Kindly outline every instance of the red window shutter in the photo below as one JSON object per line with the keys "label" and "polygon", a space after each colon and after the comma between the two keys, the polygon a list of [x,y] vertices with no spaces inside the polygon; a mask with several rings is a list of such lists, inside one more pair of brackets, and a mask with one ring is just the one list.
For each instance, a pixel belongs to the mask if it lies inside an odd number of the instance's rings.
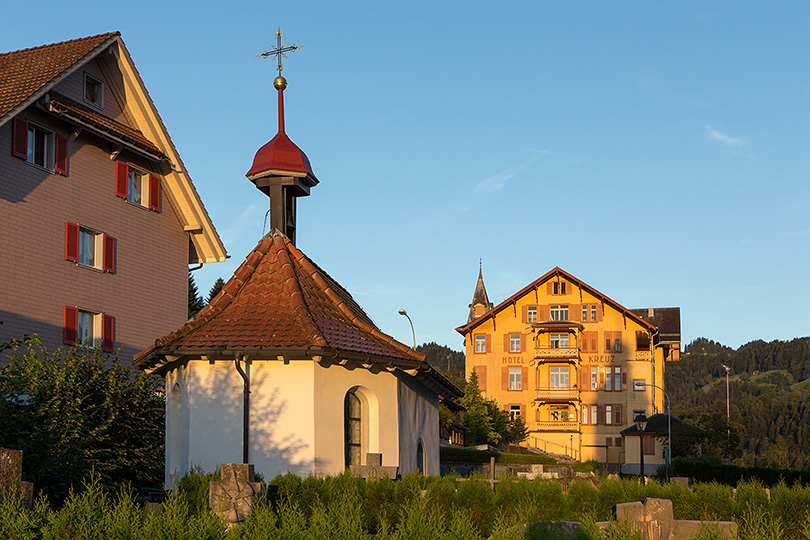
{"label": "red window shutter", "polygon": [[491,352],[491,335],[486,333],[485,338],[485,344],[486,352],[489,353]]}
{"label": "red window shutter", "polygon": [[77,339],[78,323],[78,308],[65,305],[64,308],[63,339],[63,343],[67,345],[74,345]]}
{"label": "red window shutter", "polygon": [[527,366],[522,368],[521,377],[521,389],[523,390],[527,390],[528,388],[528,370]]}
{"label": "red window shutter", "polygon": [[502,367],[502,390],[508,390],[509,388],[509,368],[507,367]]}
{"label": "red window shutter", "polygon": [[520,352],[526,352],[526,335],[524,334],[520,334]]}
{"label": "red window shutter", "polygon": [[67,138],[55,133],[55,154],[54,171],[62,175],[67,176],[68,163],[67,154]]}
{"label": "red window shutter", "polygon": [[504,339],[503,352],[510,352],[510,334],[506,333],[505,335],[504,333]]}
{"label": "red window shutter", "polygon": [[522,322],[527,324],[528,320],[528,306],[523,305],[521,313],[522,313]]}
{"label": "red window shutter", "polygon": [[614,425],[622,425],[622,406],[621,404],[617,404],[613,406],[615,410],[614,417]]}
{"label": "red window shutter", "polygon": [[151,174],[149,177],[149,209],[158,212],[160,211],[161,193],[161,185],[160,178]]}
{"label": "red window shutter", "polygon": [[78,264],[79,256],[79,239],[80,229],[78,224],[74,223],[66,222],[65,243],[65,259]]}
{"label": "red window shutter", "polygon": [[27,159],[28,150],[27,146],[28,138],[28,123],[26,119],[22,118],[15,118],[13,123],[12,144],[12,155],[22,159]]}
{"label": "red window shutter", "polygon": [[120,161],[116,161],[115,191],[116,196],[126,199],[128,194],[128,164]]}
{"label": "red window shutter", "polygon": [[113,352],[115,318],[106,314],[102,314],[102,351],[107,352]]}
{"label": "red window shutter", "polygon": [[103,251],[104,249],[103,258],[103,271],[111,273],[115,273],[116,249],[116,239],[105,234],[103,238]]}

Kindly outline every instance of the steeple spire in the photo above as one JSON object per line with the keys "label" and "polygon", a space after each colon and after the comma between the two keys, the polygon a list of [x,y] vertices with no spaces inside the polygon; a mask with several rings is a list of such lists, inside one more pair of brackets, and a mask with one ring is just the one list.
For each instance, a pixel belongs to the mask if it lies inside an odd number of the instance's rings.
{"label": "steeple spire", "polygon": [[479,257],[479,274],[472,302],[469,306],[470,310],[468,318],[468,323],[481,316],[492,308],[493,304],[489,302],[482,275],[482,259]]}
{"label": "steeple spire", "polygon": [[310,188],[318,184],[318,180],[314,174],[307,156],[290,140],[285,131],[285,122],[283,93],[287,86],[287,81],[281,74],[283,67],[281,59],[287,57],[285,53],[297,50],[302,47],[294,44],[289,46],[281,42],[282,33],[279,26],[276,36],[277,44],[269,51],[262,52],[258,57],[266,58],[275,57],[277,61],[278,76],[274,79],[273,84],[278,93],[278,132],[272,140],[259,149],[254,158],[253,165],[246,175],[260,190],[270,197],[270,214],[271,228],[280,231],[295,244],[296,216],[296,198],[310,195]]}

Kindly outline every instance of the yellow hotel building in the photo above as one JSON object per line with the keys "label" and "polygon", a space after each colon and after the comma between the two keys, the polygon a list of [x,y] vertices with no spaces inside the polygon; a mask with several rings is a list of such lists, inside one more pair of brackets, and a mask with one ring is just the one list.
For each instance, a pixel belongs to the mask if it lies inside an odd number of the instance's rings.
{"label": "yellow hotel building", "polygon": [[[665,361],[680,359],[680,308],[628,309],[559,268],[555,268],[496,306],[489,302],[480,272],[467,324],[456,329],[465,337],[466,376],[476,370],[482,392],[494,400],[512,416],[521,415],[529,430],[528,445],[550,453],[565,455],[580,461],[594,459],[601,463],[616,464],[625,472],[637,472],[641,446],[637,436],[624,438],[619,432],[633,425],[634,415],[642,411],[648,416],[666,412],[663,392],[650,384],[663,388]],[[645,468],[648,472],[665,461],[661,442],[651,435],[643,440]]]}

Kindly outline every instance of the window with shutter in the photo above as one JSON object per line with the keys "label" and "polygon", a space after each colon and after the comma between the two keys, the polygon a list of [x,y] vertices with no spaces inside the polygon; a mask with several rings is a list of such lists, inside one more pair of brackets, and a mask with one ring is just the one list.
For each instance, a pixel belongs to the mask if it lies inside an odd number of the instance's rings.
{"label": "window with shutter", "polygon": [[66,222],[65,245],[65,259],[72,262],[77,263],[79,262],[79,240],[80,228],[78,224],[74,223]]}
{"label": "window with shutter", "polygon": [[646,455],[655,455],[655,438],[649,435],[645,435],[642,437],[643,441],[642,445],[643,447],[643,453]]}
{"label": "window with shutter", "polygon": [[55,172],[64,176],[67,176],[68,169],[67,150],[67,138],[55,133],[55,147],[54,170]]}
{"label": "window with shutter", "polygon": [[104,259],[103,271],[111,273],[115,273],[116,238],[103,234],[104,248],[103,261]]}
{"label": "window with shutter", "polygon": [[161,199],[160,178],[153,175],[149,175],[149,208],[154,211],[159,212],[160,208]]}
{"label": "window with shutter", "polygon": [[22,159],[27,159],[28,151],[28,123],[26,119],[20,118],[15,118],[13,123],[12,144],[12,155]]}
{"label": "window with shutter", "polygon": [[115,195],[122,198],[127,199],[128,195],[128,164],[120,161],[116,161],[115,190]]}
{"label": "window with shutter", "polygon": [[77,339],[78,321],[78,308],[65,305],[63,315],[63,343],[67,345],[74,345]]}
{"label": "window with shutter", "polygon": [[102,314],[102,351],[107,352],[113,352],[114,348],[114,317],[106,314]]}

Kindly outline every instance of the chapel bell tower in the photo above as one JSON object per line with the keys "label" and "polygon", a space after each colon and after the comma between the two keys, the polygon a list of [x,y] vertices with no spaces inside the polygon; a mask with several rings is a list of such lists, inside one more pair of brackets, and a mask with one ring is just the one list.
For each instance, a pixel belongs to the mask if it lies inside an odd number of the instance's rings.
{"label": "chapel bell tower", "polygon": [[274,80],[273,85],[278,94],[278,131],[274,138],[259,149],[254,158],[253,164],[246,176],[264,193],[270,198],[270,218],[271,228],[281,231],[294,245],[297,218],[296,209],[296,198],[310,195],[310,188],[318,184],[318,180],[314,174],[307,156],[290,140],[285,131],[283,93],[287,86],[287,81],[281,74],[282,68],[281,57],[286,58],[285,52],[293,51],[301,47],[295,45],[287,46],[281,43],[281,35],[280,26],[276,34],[278,46],[273,46],[272,50],[263,52],[260,56],[265,58],[275,56],[278,62],[277,70],[279,74]]}

